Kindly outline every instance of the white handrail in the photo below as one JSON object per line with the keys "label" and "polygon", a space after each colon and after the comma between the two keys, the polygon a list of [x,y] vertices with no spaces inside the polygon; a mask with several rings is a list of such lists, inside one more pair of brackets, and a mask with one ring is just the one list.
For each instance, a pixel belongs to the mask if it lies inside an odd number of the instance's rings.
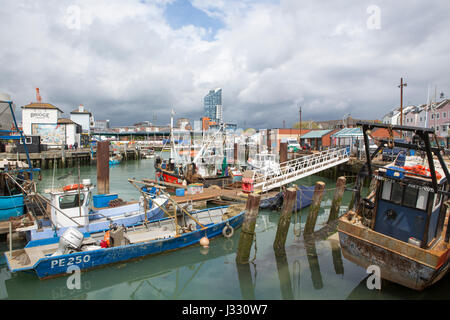
{"label": "white handrail", "polygon": [[262,174],[255,173],[254,177],[254,188],[266,191],[272,188],[277,187],[292,182],[301,178],[321,171],[338,164],[348,161],[349,157],[349,154],[346,148],[333,148],[335,149],[330,149],[311,155],[300,158],[287,161],[280,164],[280,169],[275,170],[271,168]]}

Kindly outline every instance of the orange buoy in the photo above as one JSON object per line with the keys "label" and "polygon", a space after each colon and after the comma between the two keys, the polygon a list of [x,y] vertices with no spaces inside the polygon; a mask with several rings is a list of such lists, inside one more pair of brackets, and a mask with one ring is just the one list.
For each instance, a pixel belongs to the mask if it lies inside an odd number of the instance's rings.
{"label": "orange buoy", "polygon": [[209,247],[209,239],[205,236],[201,238],[200,241],[200,245],[206,248]]}
{"label": "orange buoy", "polygon": [[83,189],[84,187],[84,185],[82,184],[74,184],[72,185],[68,185],[64,187],[63,186],[63,191],[68,191],[72,190]]}

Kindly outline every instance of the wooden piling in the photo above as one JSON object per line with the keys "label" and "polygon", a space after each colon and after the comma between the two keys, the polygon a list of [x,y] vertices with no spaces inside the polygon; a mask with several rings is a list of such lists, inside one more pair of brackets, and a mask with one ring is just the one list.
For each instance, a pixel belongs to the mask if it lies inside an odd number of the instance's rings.
{"label": "wooden piling", "polygon": [[320,208],[323,195],[324,194],[325,184],[324,182],[318,181],[317,183],[316,181],[312,202],[310,208],[309,214],[307,218],[306,225],[305,223],[304,235],[313,234],[314,230],[316,224],[317,218]]}
{"label": "wooden piling", "polygon": [[248,263],[251,249],[253,243],[254,237],[254,232],[256,221],[258,214],[259,210],[259,206],[261,195],[252,193],[253,194],[249,194],[246,206],[246,211],[244,215],[244,220],[242,225],[236,258],[236,262],[241,264]]}
{"label": "wooden piling", "polygon": [[275,254],[283,249],[284,249],[287,236],[291,220],[292,213],[295,203],[297,199],[297,190],[294,188],[287,188],[284,199],[283,204],[281,215],[279,220],[276,234],[275,239],[273,245],[274,251],[275,249]]}
{"label": "wooden piling", "polygon": [[287,143],[280,143],[279,156],[279,162],[280,164],[287,161],[288,160],[288,156],[287,152],[288,150]]}
{"label": "wooden piling", "polygon": [[109,141],[99,141],[97,144],[97,186],[98,194],[109,194]]}
{"label": "wooden piling", "polygon": [[338,178],[336,183],[336,187],[330,211],[328,220],[327,224],[333,221],[338,218],[343,196],[346,186],[346,178],[342,176]]}

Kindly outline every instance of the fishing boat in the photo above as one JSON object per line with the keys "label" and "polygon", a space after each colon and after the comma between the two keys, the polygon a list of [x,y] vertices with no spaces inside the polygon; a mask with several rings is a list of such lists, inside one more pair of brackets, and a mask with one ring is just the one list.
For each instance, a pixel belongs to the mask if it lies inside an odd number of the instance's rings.
{"label": "fishing boat", "polygon": [[[4,288],[7,290],[8,299],[17,300],[30,299],[30,293],[37,293],[36,297],[42,300],[76,299],[88,293],[104,289],[109,290],[113,287],[124,283],[135,285],[135,288],[139,288],[139,283],[148,281],[153,284],[162,277],[166,277],[169,273],[174,273],[181,276],[175,279],[176,283],[173,294],[169,296],[172,299],[177,299],[184,292],[189,283],[194,284],[198,278],[199,270],[204,271],[208,266],[208,262],[222,258],[228,255],[235,254],[239,241],[239,237],[232,237],[224,240],[211,243],[209,249],[193,247],[183,249],[184,253],[182,257],[167,254],[161,255],[156,259],[149,258],[143,259],[137,263],[126,264],[126,268],[114,268],[114,270],[103,270],[99,273],[95,272],[87,272],[82,275],[82,285],[76,290],[71,290],[66,286],[67,278],[63,277],[59,277],[50,281],[29,281],[27,275],[20,276],[20,274],[8,278],[5,282]],[[184,284],[184,277],[190,278]],[[24,279],[28,280],[24,286]],[[129,296],[133,300],[133,293]]]}
{"label": "fishing boat", "polygon": [[146,221],[150,221],[163,218],[164,214],[163,209],[168,201],[168,195],[162,194],[155,187],[150,191],[145,190],[147,197],[141,196],[139,201],[131,201],[125,202],[120,199],[117,194],[101,195],[92,195],[92,189],[94,188],[89,179],[83,179],[83,184],[74,184],[49,190],[50,200],[39,194],[34,194],[34,200],[50,207],[50,214],[41,218],[36,220],[33,225],[17,229],[18,232],[23,232],[28,241],[51,238],[60,237],[68,228],[75,227],[82,233],[91,232],[97,232],[106,229],[112,224],[128,226]]}
{"label": "fishing boat", "polygon": [[25,142],[26,139],[22,131],[17,125],[14,111],[15,105],[8,94],[0,93],[0,140],[15,140],[19,141],[18,145],[23,146],[26,156],[27,162],[3,160],[0,161],[0,222],[23,217],[26,215],[25,198],[27,191],[34,190],[35,186],[34,177],[34,173],[40,172],[40,169],[33,168],[30,159],[27,146]]}
{"label": "fishing boat", "polygon": [[[343,255],[347,259],[364,268],[372,265],[379,266],[382,278],[415,290],[422,290],[442,279],[449,270],[450,252],[448,220],[450,210],[448,210],[449,172],[438,145],[432,148],[430,135],[434,135],[434,129],[357,122],[362,128],[365,143],[366,163],[358,176],[358,181],[355,192],[355,206],[338,220],[338,233]],[[372,161],[383,148],[395,148],[403,148],[407,151],[399,153],[394,161],[386,165],[377,165]],[[375,128],[385,128],[391,133],[387,139],[375,139],[379,148],[370,155],[369,150],[369,133]],[[392,134],[393,129],[412,135],[411,143],[395,141]],[[362,197],[360,189],[364,177],[372,178],[371,190],[367,197]]]}
{"label": "fishing boat", "polygon": [[232,234],[234,230],[242,225],[244,213],[242,206],[223,206],[196,211],[190,213],[184,210],[182,215],[174,215],[146,223],[142,223],[127,227],[119,226],[112,226],[108,229],[95,233],[83,233],[74,228],[69,228],[61,237],[31,241],[23,249],[13,250],[5,253],[8,268],[12,273],[19,272],[34,271],[39,278],[43,279],[65,275],[76,268],[81,271],[151,255],[159,254],[197,244],[205,237],[209,239],[219,236]]}
{"label": "fishing boat", "polygon": [[[171,154],[168,160],[164,160],[160,157],[156,157],[154,166],[156,174],[156,180],[179,185],[197,183],[201,183],[206,187],[213,185],[225,186],[232,183],[232,178],[228,173],[228,167],[226,157],[220,149],[218,144],[223,144],[219,138],[223,132],[223,125],[209,137],[202,141],[201,145],[193,146],[181,146],[182,151],[177,149],[173,132],[173,117],[172,115],[170,130],[170,150]],[[192,151],[192,149],[200,149],[197,151]]]}

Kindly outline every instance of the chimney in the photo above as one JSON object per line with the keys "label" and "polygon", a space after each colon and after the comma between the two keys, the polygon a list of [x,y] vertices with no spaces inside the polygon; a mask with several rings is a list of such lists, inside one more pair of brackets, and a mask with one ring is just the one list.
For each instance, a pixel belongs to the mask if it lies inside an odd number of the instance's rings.
{"label": "chimney", "polygon": [[36,88],[36,99],[38,103],[39,101],[39,104],[42,100],[41,96],[40,95],[39,88]]}
{"label": "chimney", "polygon": [[79,112],[84,112],[84,107],[85,106],[81,105],[79,107]]}

